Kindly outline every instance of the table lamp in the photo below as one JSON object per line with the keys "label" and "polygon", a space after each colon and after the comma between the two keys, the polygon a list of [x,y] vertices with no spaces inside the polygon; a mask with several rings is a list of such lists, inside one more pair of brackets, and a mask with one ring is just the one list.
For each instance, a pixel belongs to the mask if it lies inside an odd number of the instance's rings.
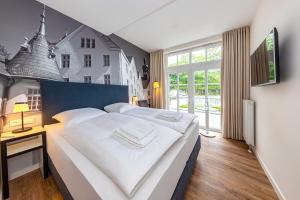
{"label": "table lamp", "polygon": [[138,98],[137,96],[132,96],[132,104],[137,104]]}
{"label": "table lamp", "polygon": [[24,118],[23,113],[29,111],[29,107],[27,102],[16,102],[14,105],[13,109],[13,113],[17,113],[21,112],[21,115],[22,127],[18,129],[13,130],[12,133],[19,133],[27,131],[33,129],[30,127],[24,127]]}

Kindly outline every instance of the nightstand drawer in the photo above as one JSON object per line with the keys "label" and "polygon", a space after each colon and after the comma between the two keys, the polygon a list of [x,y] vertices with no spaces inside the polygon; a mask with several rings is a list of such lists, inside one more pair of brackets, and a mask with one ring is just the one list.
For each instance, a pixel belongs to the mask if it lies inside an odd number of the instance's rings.
{"label": "nightstand drawer", "polygon": [[43,146],[42,135],[37,135],[39,136],[35,136],[28,138],[21,140],[23,141],[18,141],[7,143],[7,156],[8,158],[16,156],[20,154],[22,154],[28,151],[33,151],[31,150],[42,148]]}

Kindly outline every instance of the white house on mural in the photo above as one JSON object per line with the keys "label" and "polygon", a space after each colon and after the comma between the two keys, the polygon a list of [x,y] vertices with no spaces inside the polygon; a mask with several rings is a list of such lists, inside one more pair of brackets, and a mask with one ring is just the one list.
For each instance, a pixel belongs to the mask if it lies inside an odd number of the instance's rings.
{"label": "white house on mural", "polygon": [[58,64],[60,73],[63,77],[65,81],[74,82],[96,83],[105,84],[124,85],[128,85],[129,89],[129,97],[138,96],[139,99],[144,99],[143,94],[142,81],[140,76],[137,71],[133,57],[127,57],[121,48],[117,45],[107,36],[100,33],[85,25],[82,25],[65,37],[55,45],[55,50],[56,60]]}
{"label": "white house on mural", "polygon": [[117,45],[108,37],[86,26],[82,25],[70,34],[66,36],[56,43],[52,43],[48,42],[46,37],[45,8],[44,6],[39,28],[35,35],[29,40],[26,38],[20,49],[12,59],[0,65],[0,88],[6,86],[2,80],[8,80],[9,85],[9,89],[5,111],[7,113],[11,113],[14,102],[18,100],[23,99],[26,95],[30,110],[40,110],[40,98],[39,80],[44,79],[49,80],[77,82],[124,85],[128,85],[129,91],[129,101],[132,96],[136,96],[140,99],[144,99],[142,81],[140,76],[137,71],[133,57],[126,57],[122,49]]}

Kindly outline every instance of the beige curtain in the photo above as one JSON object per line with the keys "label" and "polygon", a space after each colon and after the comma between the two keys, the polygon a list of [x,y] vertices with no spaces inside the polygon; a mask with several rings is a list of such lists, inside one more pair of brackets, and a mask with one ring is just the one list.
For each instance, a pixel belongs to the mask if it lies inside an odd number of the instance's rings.
{"label": "beige curtain", "polygon": [[222,92],[222,119],[223,137],[238,140],[243,140],[243,99],[249,99],[250,93],[250,27],[244,27],[223,33],[223,43],[221,72]]}
{"label": "beige curtain", "polygon": [[[151,107],[156,108],[165,108],[166,103],[165,102],[165,80],[164,65],[164,61],[163,50],[157,50],[159,51],[151,52],[150,55],[150,101]],[[155,89],[153,87],[153,82],[158,80],[159,84],[159,88]]]}

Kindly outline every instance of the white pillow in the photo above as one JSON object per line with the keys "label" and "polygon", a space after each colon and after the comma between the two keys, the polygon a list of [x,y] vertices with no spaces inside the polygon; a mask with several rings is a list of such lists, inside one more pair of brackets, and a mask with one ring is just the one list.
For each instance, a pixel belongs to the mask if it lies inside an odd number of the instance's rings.
{"label": "white pillow", "polygon": [[72,125],[76,124],[101,115],[106,114],[106,112],[99,109],[93,108],[81,108],[79,109],[75,109],[62,112],[55,115],[52,118],[64,124],[64,127],[68,127]]}
{"label": "white pillow", "polygon": [[113,112],[122,113],[126,111],[130,110],[137,107],[138,106],[127,103],[113,103],[115,104],[111,104],[104,107],[104,110],[108,112]]}

